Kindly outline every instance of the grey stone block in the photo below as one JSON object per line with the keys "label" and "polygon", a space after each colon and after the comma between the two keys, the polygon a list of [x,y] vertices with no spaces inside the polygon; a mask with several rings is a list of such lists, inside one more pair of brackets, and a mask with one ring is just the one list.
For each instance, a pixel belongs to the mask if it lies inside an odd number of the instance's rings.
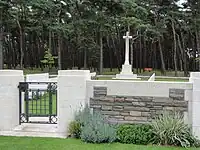
{"label": "grey stone block", "polygon": [[100,112],[104,115],[112,115],[117,116],[115,115],[120,115],[120,112],[114,111],[102,111]]}
{"label": "grey stone block", "polygon": [[125,102],[138,102],[139,100],[138,99],[130,98],[125,98]]}
{"label": "grey stone block", "polygon": [[150,117],[151,115],[151,113],[149,112],[141,112],[141,115],[144,117]]}
{"label": "grey stone block", "polygon": [[130,102],[131,103],[125,102],[121,103],[117,102],[113,103],[116,105],[114,106],[132,106],[133,107],[132,103]]}
{"label": "grey stone block", "polygon": [[135,117],[127,116],[126,115],[125,120],[136,121],[147,121],[147,117]]}
{"label": "grey stone block", "polygon": [[117,102],[124,102],[125,100],[125,98],[121,98],[118,97],[114,98],[114,101]]}
{"label": "grey stone block", "polygon": [[110,116],[109,118],[122,119],[124,119],[124,116]]}
{"label": "grey stone block", "polygon": [[105,97],[107,95],[107,91],[94,91],[94,97]]}
{"label": "grey stone block", "polygon": [[145,102],[132,102],[133,106],[141,106],[141,107],[146,105]]}
{"label": "grey stone block", "polygon": [[130,116],[141,116],[143,114],[141,112],[137,111],[130,111]]}
{"label": "grey stone block", "polygon": [[164,97],[154,97],[153,100],[153,102],[160,103],[172,103],[174,101],[172,99]]}
{"label": "grey stone block", "polygon": [[129,106],[124,106],[124,110],[137,111],[146,111],[144,112],[151,110],[149,108],[143,107],[137,107],[131,106],[133,107]]}
{"label": "grey stone block", "polygon": [[101,108],[101,105],[90,105],[90,108]]}
{"label": "grey stone block", "polygon": [[154,97],[140,97],[140,100],[138,101],[143,102],[152,102],[153,98]]}
{"label": "grey stone block", "polygon": [[102,105],[101,109],[104,110],[112,110],[112,106],[110,106]]}
{"label": "grey stone block", "polygon": [[130,112],[120,112],[120,115],[125,116],[130,116]]}
{"label": "grey stone block", "polygon": [[103,91],[107,91],[107,87],[101,87],[95,86],[94,89],[96,91],[100,91],[98,90]]}
{"label": "grey stone block", "polygon": [[184,100],[184,97],[185,93],[184,95],[185,91],[184,89],[170,89],[169,92],[169,97],[176,100]]}

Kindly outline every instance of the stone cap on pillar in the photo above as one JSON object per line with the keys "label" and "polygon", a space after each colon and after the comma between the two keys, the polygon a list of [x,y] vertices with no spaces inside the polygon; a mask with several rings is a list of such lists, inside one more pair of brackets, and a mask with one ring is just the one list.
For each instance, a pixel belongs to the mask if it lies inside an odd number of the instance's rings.
{"label": "stone cap on pillar", "polygon": [[190,77],[193,78],[200,78],[200,72],[190,72]]}
{"label": "stone cap on pillar", "polygon": [[0,76],[23,76],[23,70],[0,70]]}

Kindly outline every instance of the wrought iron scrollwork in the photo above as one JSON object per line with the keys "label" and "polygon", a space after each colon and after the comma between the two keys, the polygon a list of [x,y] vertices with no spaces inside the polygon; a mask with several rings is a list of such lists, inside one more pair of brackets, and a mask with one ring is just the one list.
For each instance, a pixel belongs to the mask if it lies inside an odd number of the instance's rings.
{"label": "wrought iron scrollwork", "polygon": [[26,123],[27,121],[26,114],[24,113],[22,113],[20,117],[20,122],[22,123]]}
{"label": "wrought iron scrollwork", "polygon": [[55,116],[50,116],[50,120],[49,120],[51,124],[57,124],[58,119],[57,116],[53,115]]}

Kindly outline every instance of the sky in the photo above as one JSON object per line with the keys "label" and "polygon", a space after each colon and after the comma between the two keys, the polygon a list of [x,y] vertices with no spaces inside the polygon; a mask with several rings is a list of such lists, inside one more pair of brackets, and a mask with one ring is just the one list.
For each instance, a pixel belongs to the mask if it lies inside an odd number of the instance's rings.
{"label": "sky", "polygon": [[180,5],[188,0],[181,0],[177,3]]}

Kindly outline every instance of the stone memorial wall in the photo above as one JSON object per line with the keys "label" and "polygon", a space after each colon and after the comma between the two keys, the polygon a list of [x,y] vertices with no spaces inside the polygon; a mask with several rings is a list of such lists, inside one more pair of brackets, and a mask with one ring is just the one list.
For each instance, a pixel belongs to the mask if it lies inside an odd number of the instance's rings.
{"label": "stone memorial wall", "polygon": [[94,97],[90,99],[90,108],[93,108],[94,111],[98,111],[100,112],[107,117],[110,122],[119,123],[145,123],[149,122],[156,116],[160,114],[164,111],[177,111],[182,113],[183,114],[188,111],[188,103],[185,99],[185,90],[183,89],[169,89],[169,98],[163,97],[159,97],[137,96],[116,96],[118,95],[112,96],[108,96],[107,93],[107,87],[94,87],[94,94],[93,92]]}

